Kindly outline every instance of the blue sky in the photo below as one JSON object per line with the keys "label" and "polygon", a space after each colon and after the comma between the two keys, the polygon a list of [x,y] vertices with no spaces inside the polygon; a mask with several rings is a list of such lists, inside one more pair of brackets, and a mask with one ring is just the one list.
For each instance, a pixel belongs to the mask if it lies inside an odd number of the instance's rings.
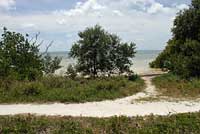
{"label": "blue sky", "polygon": [[6,26],[10,30],[26,33],[33,35],[38,32],[40,32],[40,40],[44,40],[41,50],[45,49],[49,42],[54,41],[53,45],[50,49],[50,51],[65,51],[70,49],[72,44],[78,39],[77,33],[85,28],[97,24],[101,24],[108,32],[116,33],[125,41],[129,42],[133,41],[137,44],[137,48],[141,50],[160,50],[164,48],[167,42],[171,37],[171,30],[176,13],[188,7],[190,0],[0,0],[0,27]]}

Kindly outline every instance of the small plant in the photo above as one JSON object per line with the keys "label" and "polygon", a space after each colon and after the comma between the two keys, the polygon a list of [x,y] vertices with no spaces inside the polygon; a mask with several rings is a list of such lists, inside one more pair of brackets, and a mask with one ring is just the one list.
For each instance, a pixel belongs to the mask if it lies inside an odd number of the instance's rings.
{"label": "small plant", "polygon": [[75,67],[70,64],[67,69],[67,73],[66,71],[67,76],[73,79],[75,79],[77,76],[77,72],[75,68]]}
{"label": "small plant", "polygon": [[38,85],[30,84],[29,84],[24,88],[23,93],[24,95],[29,96],[36,96],[40,94],[40,88]]}
{"label": "small plant", "polygon": [[132,74],[128,76],[128,80],[133,81],[135,81],[140,77],[136,74]]}

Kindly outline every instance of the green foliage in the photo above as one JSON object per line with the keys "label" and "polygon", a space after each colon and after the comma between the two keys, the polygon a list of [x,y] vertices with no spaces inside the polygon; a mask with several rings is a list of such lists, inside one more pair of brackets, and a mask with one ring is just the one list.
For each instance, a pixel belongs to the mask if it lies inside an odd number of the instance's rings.
{"label": "green foliage", "polygon": [[196,113],[192,113],[180,114],[168,116],[158,116],[134,117],[122,117],[100,118],[89,118],[57,117],[46,117],[44,116],[38,117],[31,115],[4,116],[0,116],[0,132],[4,134],[16,133],[23,134],[21,133],[32,134],[38,133],[59,134],[103,134],[101,133],[110,134],[199,134],[200,130],[200,112]]}
{"label": "green foliage", "polygon": [[74,79],[69,77],[58,77],[50,75],[42,77],[38,80],[30,82],[31,81],[27,81],[5,80],[0,80],[0,103],[25,103],[36,102],[40,103],[49,102],[66,102],[64,103],[76,102],[99,101],[107,99],[114,99],[131,95],[139,92],[144,89],[144,81],[140,79],[133,81],[128,80],[128,78],[122,77],[116,77],[102,78],[90,79],[78,78]]}
{"label": "green foliage", "polygon": [[193,0],[192,2],[192,6],[188,9],[180,12],[176,18],[174,22],[174,25],[172,29],[173,34],[173,38],[169,41],[167,46],[163,52],[156,58],[156,60],[151,63],[150,64],[151,67],[156,68],[160,68],[167,69],[175,74],[176,74],[184,78],[196,77],[200,77],[200,52],[199,54],[200,48],[200,10],[199,6],[200,4],[200,0]]}
{"label": "green foliage", "polygon": [[135,55],[135,44],[133,43],[127,44],[129,43],[122,43],[118,36],[116,35],[110,34],[104,30],[101,26],[97,25],[95,27],[89,28],[88,28],[82,32],[79,33],[80,40],[75,43],[72,47],[70,54],[70,56],[77,59],[78,60],[77,71],[81,72],[84,74],[90,75],[95,77],[99,74],[110,74],[118,72],[121,73],[130,71],[129,70],[131,64],[132,66],[131,57],[132,59]]}
{"label": "green foliage", "polygon": [[77,77],[77,72],[75,67],[70,64],[67,69],[67,73],[66,71],[67,76],[73,79]]}
{"label": "green foliage", "polygon": [[128,79],[131,81],[135,81],[140,78],[139,77],[137,74],[136,74],[132,74],[128,76]]}
{"label": "green foliage", "polygon": [[188,80],[182,79],[180,76],[169,73],[170,74],[165,74],[157,77],[153,79],[153,83],[157,88],[158,92],[162,93],[161,94],[161,95],[166,96],[178,98],[198,98],[200,94],[200,80],[196,78],[195,78]]}
{"label": "green foliage", "polygon": [[33,39],[29,39],[29,35],[23,36],[22,34],[14,32],[10,32],[5,27],[2,36],[0,40],[0,79],[24,80],[28,80],[33,81],[40,78],[43,74],[44,71],[47,74],[56,72],[55,71],[55,70],[60,68],[59,63],[60,65],[61,58],[60,60],[57,56],[53,59],[48,55],[47,55],[43,58],[42,54],[39,53],[39,46],[42,44],[37,44],[37,39],[38,35],[37,34],[35,40]]}
{"label": "green foliage", "polygon": [[52,57],[48,54],[44,56],[43,61],[44,70],[45,74],[51,74],[55,73],[55,71],[60,68],[61,68],[60,64],[62,59],[58,57],[55,57],[53,60]]}
{"label": "green foliage", "polygon": [[[200,10],[199,8],[195,8],[193,7],[197,5],[192,6],[191,5],[190,9],[179,12],[178,15],[174,21],[174,25],[172,29],[173,34],[175,39],[177,39],[185,41],[187,39],[200,41],[200,35],[199,37],[200,29],[199,23],[200,21]],[[196,3],[200,3],[200,1],[198,0],[196,0]]]}
{"label": "green foliage", "polygon": [[2,39],[0,41],[0,77],[7,77],[13,74],[14,73],[18,79],[25,80],[23,79],[34,80],[42,75],[42,61],[40,55],[38,54],[39,52],[38,46],[33,42],[31,43],[28,38],[28,34],[25,38],[22,34],[8,31],[5,27],[2,35]]}
{"label": "green foliage", "polygon": [[22,88],[24,88],[22,90],[22,94],[26,96],[36,96],[40,94],[41,93],[40,89],[41,91],[40,87],[41,89],[41,85],[33,83],[29,83],[25,84]]}

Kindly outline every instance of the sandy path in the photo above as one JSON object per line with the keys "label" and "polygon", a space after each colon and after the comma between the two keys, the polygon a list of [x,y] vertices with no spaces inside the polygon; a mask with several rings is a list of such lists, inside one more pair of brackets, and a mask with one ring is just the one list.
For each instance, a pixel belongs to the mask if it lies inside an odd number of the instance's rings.
{"label": "sandy path", "polygon": [[200,100],[199,102],[195,101],[189,101],[169,102],[165,101],[151,102],[140,102],[136,103],[135,99],[143,98],[152,96],[156,94],[155,88],[151,83],[151,78],[153,77],[144,77],[145,82],[146,80],[147,87],[144,92],[128,97],[111,101],[94,102],[90,102],[82,104],[62,104],[58,103],[52,104],[24,104],[4,105],[0,105],[0,115],[11,115],[28,113],[32,114],[43,115],[49,115],[72,116],[95,117],[103,117],[118,116],[122,115],[127,116],[137,116],[137,115],[141,116],[153,114],[158,115],[165,115],[179,113],[192,112],[196,112],[200,110]]}

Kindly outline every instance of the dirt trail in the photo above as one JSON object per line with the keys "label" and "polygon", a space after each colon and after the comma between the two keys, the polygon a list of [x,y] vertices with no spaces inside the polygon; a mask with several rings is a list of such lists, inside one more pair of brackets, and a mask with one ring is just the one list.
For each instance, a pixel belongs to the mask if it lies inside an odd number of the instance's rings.
{"label": "dirt trail", "polygon": [[147,98],[156,95],[156,91],[154,86],[152,85],[151,81],[152,77],[151,76],[149,77],[143,77],[146,83],[147,87],[146,87],[145,91],[132,96],[120,99],[98,102],[91,102],[80,104],[63,104],[59,103],[49,104],[22,104],[4,105],[0,105],[0,115],[10,115],[30,113],[30,114],[45,115],[49,116],[53,115],[66,116],[72,116],[95,117],[102,117],[119,116],[123,115],[124,116],[141,116],[153,114],[156,115],[165,115],[179,113],[192,112],[196,112],[200,110],[200,101],[183,101],[175,102],[169,101],[143,102],[139,102],[135,100],[142,98]]}

